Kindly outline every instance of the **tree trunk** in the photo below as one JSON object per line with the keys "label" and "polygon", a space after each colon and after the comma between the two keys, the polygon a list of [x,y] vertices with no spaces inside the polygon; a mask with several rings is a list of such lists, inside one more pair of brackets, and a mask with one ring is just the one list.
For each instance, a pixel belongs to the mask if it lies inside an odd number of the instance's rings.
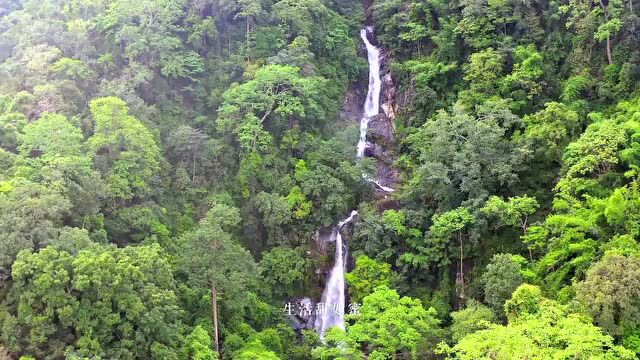
{"label": "tree trunk", "polygon": [[246,44],[247,58],[248,62],[251,62],[251,57],[250,42],[249,38],[250,34],[250,16],[247,15],[246,20],[246,31],[245,38]]}
{"label": "tree trunk", "polygon": [[193,183],[195,178],[196,164],[196,152],[194,151],[193,155],[192,172],[192,181]]}
{"label": "tree trunk", "polygon": [[[607,38],[606,43],[606,47],[608,63],[612,64],[611,44],[610,39],[610,35],[608,35]],[[605,6],[602,0],[599,1],[599,2],[601,9],[602,7],[605,23],[609,21],[609,15],[608,11],[607,6]]]}
{"label": "tree trunk", "polygon": [[612,64],[612,56],[611,49],[610,36],[607,36],[606,46],[607,48],[607,53],[608,63],[611,64]]}
{"label": "tree trunk", "polygon": [[216,352],[220,353],[219,348],[219,341],[218,324],[218,320],[217,297],[217,290],[215,282],[212,282],[211,290],[212,300],[213,315],[214,335],[214,340]]}
{"label": "tree trunk", "polygon": [[464,302],[465,296],[465,291],[464,274],[464,270],[463,259],[464,261],[463,245],[462,234],[458,233],[459,240],[460,246],[460,269],[461,289],[461,298]]}
{"label": "tree trunk", "polygon": [[[527,234],[526,233],[528,228],[528,214],[525,214],[524,220],[522,220],[521,224],[521,228],[523,232],[523,236]],[[529,254],[529,258],[532,262],[533,261],[532,254],[532,250],[529,246],[528,248]]]}

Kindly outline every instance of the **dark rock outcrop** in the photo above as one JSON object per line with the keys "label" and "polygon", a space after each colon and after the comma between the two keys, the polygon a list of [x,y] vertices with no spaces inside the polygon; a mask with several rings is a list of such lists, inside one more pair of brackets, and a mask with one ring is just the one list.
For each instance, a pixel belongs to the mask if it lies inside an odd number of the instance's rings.
{"label": "dark rock outcrop", "polygon": [[295,298],[289,299],[284,308],[285,316],[289,323],[295,331],[301,331],[307,329],[314,329],[315,319],[316,319],[315,310],[317,302],[307,296],[302,298]]}

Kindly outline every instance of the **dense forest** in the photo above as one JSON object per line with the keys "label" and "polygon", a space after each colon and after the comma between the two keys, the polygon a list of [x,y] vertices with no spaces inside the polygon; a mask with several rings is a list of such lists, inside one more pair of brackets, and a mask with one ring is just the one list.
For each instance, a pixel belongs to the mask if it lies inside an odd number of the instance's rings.
{"label": "dense forest", "polygon": [[[0,359],[237,359],[241,360],[314,359],[637,359],[640,355],[640,1],[627,0],[251,0],[0,0]],[[344,238],[347,303],[344,325],[318,333],[311,318],[294,307],[301,303],[319,305],[334,258],[336,233]],[[367,135],[364,157],[356,156],[361,117],[371,74],[361,30],[380,51],[382,90]],[[336,228],[351,212],[353,219]]]}

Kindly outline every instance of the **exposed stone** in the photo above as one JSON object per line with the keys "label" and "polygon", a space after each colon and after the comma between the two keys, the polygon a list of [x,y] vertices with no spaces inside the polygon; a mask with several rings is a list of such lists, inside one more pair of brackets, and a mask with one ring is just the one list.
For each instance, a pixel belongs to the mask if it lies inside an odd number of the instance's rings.
{"label": "exposed stone", "polygon": [[307,296],[302,298],[292,298],[288,300],[287,304],[291,304],[291,316],[287,313],[285,314],[291,326],[297,331],[308,329],[314,329],[315,319],[315,309],[317,302]]}
{"label": "exposed stone", "polygon": [[395,112],[392,105],[388,103],[384,103],[380,105],[386,117],[391,120],[395,119]]}
{"label": "exposed stone", "polygon": [[396,89],[392,79],[391,74],[387,72],[382,78],[381,96],[382,102],[381,106],[386,116],[392,125],[395,118],[396,111],[395,105],[396,93]]}
{"label": "exposed stone", "polygon": [[368,130],[368,137],[369,141],[380,144],[386,147],[392,146],[394,144],[393,127],[387,117],[383,114],[374,117],[370,120]]}
{"label": "exposed stone", "polygon": [[362,114],[362,103],[366,95],[362,94],[358,91],[352,88],[346,92],[346,94],[343,102],[340,109],[340,118],[345,121],[350,122],[359,122],[361,118]]}
{"label": "exposed stone", "polygon": [[330,226],[326,226],[328,227],[323,227],[317,230],[315,234],[316,252],[321,255],[327,255],[327,243],[332,242],[331,237],[333,228]]}
{"label": "exposed stone", "polygon": [[[378,162],[377,174],[377,178],[380,183],[384,186],[394,188],[396,185],[396,180],[398,175],[397,170],[392,167],[392,164],[387,164]],[[390,158],[385,159],[390,161]]]}
{"label": "exposed stone", "polygon": [[365,150],[365,156],[368,157],[372,157],[378,159],[382,158],[384,155],[384,148],[380,145],[376,143],[372,142],[368,142],[366,147]]}
{"label": "exposed stone", "polygon": [[400,202],[394,199],[383,199],[379,201],[378,201],[377,205],[378,211],[383,212],[386,210],[392,209],[395,210],[399,210],[401,207]]}

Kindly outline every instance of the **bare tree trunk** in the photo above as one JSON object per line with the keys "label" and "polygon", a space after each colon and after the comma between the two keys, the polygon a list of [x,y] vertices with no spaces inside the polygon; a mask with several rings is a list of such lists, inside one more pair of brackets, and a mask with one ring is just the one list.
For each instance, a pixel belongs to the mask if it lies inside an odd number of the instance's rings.
{"label": "bare tree trunk", "polygon": [[195,178],[196,164],[196,152],[194,151],[193,155],[192,172],[192,182],[193,182]]}
{"label": "bare tree trunk", "polygon": [[251,57],[250,42],[249,38],[250,34],[250,16],[247,15],[246,20],[246,31],[245,38],[247,50],[247,58],[248,62],[251,62]]}
{"label": "bare tree trunk", "polygon": [[612,64],[612,56],[611,49],[610,38],[611,37],[607,36],[607,43],[606,41],[607,53],[608,63],[611,64]]}
{"label": "bare tree trunk", "polygon": [[[611,44],[610,39],[610,35],[607,36],[606,47],[608,62],[610,64],[612,64]],[[605,23],[609,21],[609,16],[607,6],[605,6],[602,0],[600,0],[599,3],[603,11]]]}
{"label": "bare tree trunk", "polygon": [[[523,232],[523,236],[527,234],[526,233],[528,228],[528,214],[525,214],[525,216],[523,220],[521,222],[521,228]],[[533,261],[532,254],[532,250],[529,246],[528,248],[529,254],[529,258],[532,262]]]}
{"label": "bare tree trunk", "polygon": [[219,348],[219,341],[218,324],[218,320],[217,297],[217,290],[216,285],[214,280],[212,283],[211,289],[212,301],[213,315],[214,335],[214,339],[216,352],[220,353]]}
{"label": "bare tree trunk", "polygon": [[460,269],[461,289],[461,299],[464,300],[465,298],[465,289],[464,276],[464,272],[463,259],[464,261],[463,244],[462,235],[459,231],[458,235],[460,246]]}

